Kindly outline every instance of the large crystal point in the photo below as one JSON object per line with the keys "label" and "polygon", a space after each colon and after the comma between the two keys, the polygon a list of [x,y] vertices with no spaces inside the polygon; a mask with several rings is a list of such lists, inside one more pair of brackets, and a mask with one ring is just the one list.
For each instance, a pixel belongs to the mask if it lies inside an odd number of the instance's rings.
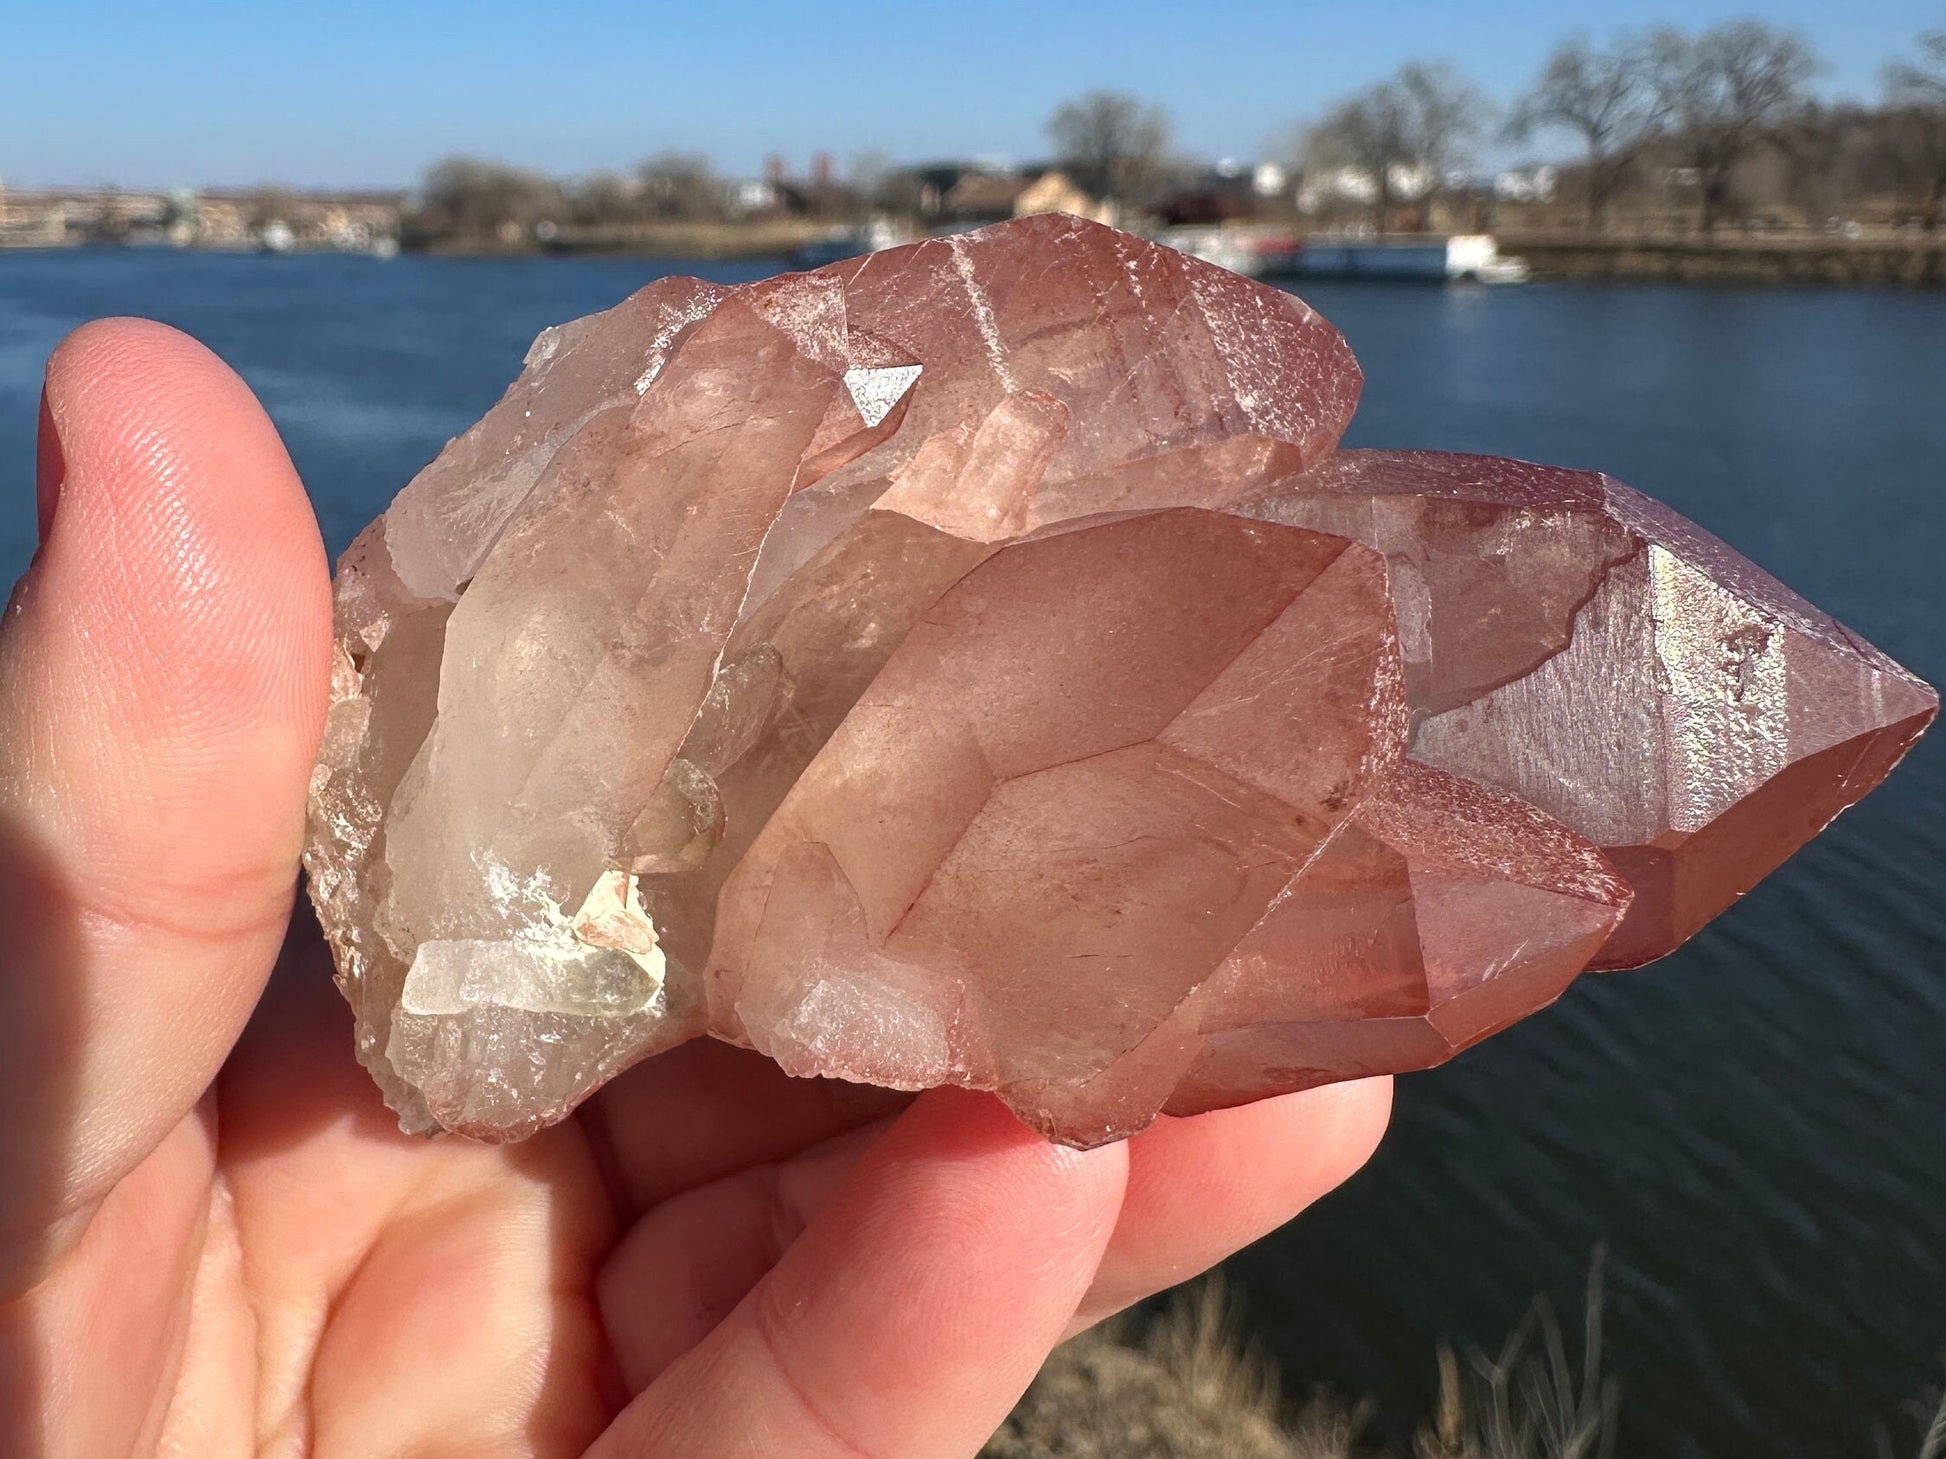
{"label": "large crystal point", "polygon": [[1415,758],[1521,797],[1599,846],[1636,892],[1625,922],[1594,960],[1598,968],[1628,968],[1671,952],[1887,774],[1937,711],[1935,692],[1717,540],[1654,501],[1604,476],[1479,457],[1419,452],[1343,451],[1240,510],[1266,519],[1343,532],[1388,554],[1412,691]]}
{"label": "large crystal point", "polygon": [[1138,1130],[1158,1112],[1191,1113],[1333,1080],[1431,1065],[1554,999],[1585,966],[1630,966],[1673,948],[1885,775],[1936,710],[1931,690],[1695,527],[1608,478],[1480,457],[1334,450],[1360,389],[1343,339],[1298,300],[1156,245],[1079,220],[1045,216],[736,289],[665,279],[611,311],[542,334],[506,399],[416,478],[349,550],[339,570],[336,698],[312,797],[311,886],[358,1024],[359,1051],[407,1128],[513,1139],[558,1118],[628,1063],[703,1032],[763,1050],[787,1069],[916,1089],[946,1082],[993,1090],[1053,1138],[1087,1145]]}

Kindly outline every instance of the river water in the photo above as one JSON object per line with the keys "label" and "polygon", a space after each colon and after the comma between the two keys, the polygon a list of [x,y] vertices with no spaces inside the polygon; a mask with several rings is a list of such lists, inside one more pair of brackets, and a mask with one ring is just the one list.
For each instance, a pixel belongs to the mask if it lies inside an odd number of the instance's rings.
{"label": "river water", "polygon": [[[1321,1383],[1376,1399],[1381,1427],[1405,1426],[1430,1402],[1437,1342],[1494,1347],[1538,1291],[1574,1315],[1591,1250],[1609,1249],[1608,1352],[1623,1389],[1625,1455],[1867,1457],[1881,1423],[1916,1451],[1904,1405],[1940,1379],[1946,1344],[1946,732],[1917,750],[1892,781],[1678,954],[1647,970],[1582,981],[1560,1004],[1443,1069],[1401,1081],[1395,1128],[1375,1163],[1343,1191],[1233,1262],[1253,1328],[1282,1361],[1293,1389]],[[1607,471],[1671,502],[1930,679],[1946,674],[1946,294],[1541,284],[1503,290],[1348,284],[1306,290],[1353,342],[1369,382],[1349,443],[1488,451]],[[426,459],[497,397],[538,328],[612,303],[670,266],[644,262],[220,257],[129,251],[0,256],[0,582],[23,567],[32,545],[31,444],[41,363],[63,331],[96,314],[145,313],[190,329],[225,355],[253,385],[284,432],[336,552]],[[723,282],[758,276],[758,265],[697,265]]]}

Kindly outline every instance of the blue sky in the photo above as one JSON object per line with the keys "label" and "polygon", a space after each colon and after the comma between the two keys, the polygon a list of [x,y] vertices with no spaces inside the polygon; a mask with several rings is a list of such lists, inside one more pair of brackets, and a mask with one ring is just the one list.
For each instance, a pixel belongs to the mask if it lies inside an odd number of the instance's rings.
{"label": "blue sky", "polygon": [[1923,29],[1946,26],[1946,6],[1917,0],[1636,3],[1606,0],[1569,7],[1532,0],[1476,0],[1469,4],[1205,0],[1086,0],[826,3],[738,0],[685,4],[463,0],[138,4],[77,2],[0,8],[0,176],[15,183],[238,184],[275,178],[312,186],[409,183],[437,156],[465,151],[565,173],[623,166],[664,147],[709,152],[726,171],[752,172],[773,148],[802,166],[811,152],[882,149],[901,159],[983,153],[1031,157],[1043,148],[1042,122],[1061,98],[1098,85],[1129,89],[1168,107],[1184,151],[1251,158],[1321,105],[1414,57],[1450,59],[1500,99],[1517,94],[1568,27],[1606,32],[1670,19],[1691,27],[1746,13],[1800,30],[1829,63],[1819,87],[1830,94],[1871,95],[1880,65]]}

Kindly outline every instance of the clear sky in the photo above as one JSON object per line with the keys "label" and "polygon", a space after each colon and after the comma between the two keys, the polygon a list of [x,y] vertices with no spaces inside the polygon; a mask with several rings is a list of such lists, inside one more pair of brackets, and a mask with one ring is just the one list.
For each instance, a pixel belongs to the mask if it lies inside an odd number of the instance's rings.
{"label": "clear sky", "polygon": [[17,183],[392,185],[411,182],[436,157],[463,151],[563,173],[622,167],[665,147],[709,153],[726,172],[753,172],[773,149],[801,168],[811,152],[881,149],[903,160],[978,153],[1033,157],[1045,148],[1041,125],[1060,99],[1097,85],[1126,89],[1164,104],[1185,152],[1251,158],[1333,98],[1414,57],[1450,59],[1501,100],[1519,93],[1562,33],[1577,26],[1597,34],[1669,20],[1691,27],[1746,13],[1801,31],[1828,62],[1819,87],[1828,94],[1872,95],[1880,65],[1921,30],[1946,25],[1946,5],[1910,0],[1764,0],[1756,5],[1693,0],[1601,0],[1569,6],[1536,0],[1476,0],[1467,4],[1222,0],[961,0],[949,5],[917,0],[706,0],[678,5],[612,0],[377,0],[40,4],[0,3],[0,176]]}

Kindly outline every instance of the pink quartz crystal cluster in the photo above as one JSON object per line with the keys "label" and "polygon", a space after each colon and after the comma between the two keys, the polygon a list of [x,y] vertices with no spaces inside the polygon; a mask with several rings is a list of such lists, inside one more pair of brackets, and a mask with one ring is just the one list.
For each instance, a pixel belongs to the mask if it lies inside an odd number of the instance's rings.
{"label": "pink quartz crystal cluster", "polygon": [[345,555],[338,580],[336,698],[312,798],[309,883],[357,1019],[359,1052],[407,1128],[515,1139],[559,1118],[627,1064],[704,1032],[761,1050],[793,1074],[990,1089],[1053,1139],[1093,1145],[1148,1123],[1338,1079],[1431,1066],[1553,1000],[1582,969],[1632,966],[1672,950],[1884,776],[1936,712],[1932,690],[1680,516],[1602,475],[1454,454],[1338,450],[1361,380],[1340,334],[1297,299],[1122,232],[1049,215],[738,288],[666,278],[612,310],[543,333],[505,399],[418,476]]}

